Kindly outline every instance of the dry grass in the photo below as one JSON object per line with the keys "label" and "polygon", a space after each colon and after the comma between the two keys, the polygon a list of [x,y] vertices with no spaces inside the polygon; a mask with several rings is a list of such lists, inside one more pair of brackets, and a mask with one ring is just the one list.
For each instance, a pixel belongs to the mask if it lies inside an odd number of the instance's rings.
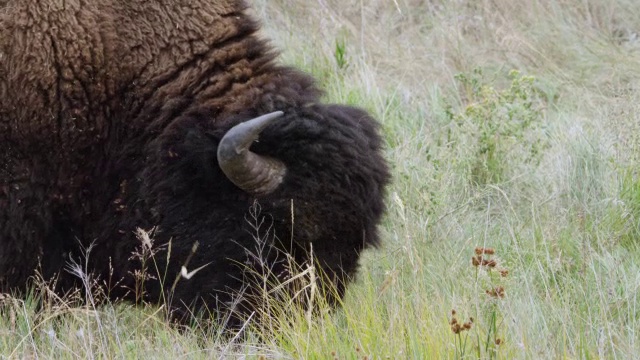
{"label": "dry grass", "polygon": [[[355,356],[353,343],[374,357],[458,357],[448,324],[452,307],[464,314],[477,314],[486,299],[468,266],[471,249],[477,246],[494,246],[510,269],[508,290],[499,308],[505,336],[497,357],[613,357],[632,358],[638,350],[638,228],[638,96],[640,73],[640,4],[631,0],[607,1],[543,0],[516,3],[509,1],[323,1],[303,2],[256,2],[269,34],[285,51],[285,58],[316,73],[329,88],[328,99],[365,104],[383,120],[389,145],[388,156],[394,166],[395,184],[389,199],[390,209],[385,225],[385,251],[368,254],[360,281],[349,293],[344,311],[302,341],[293,335],[296,350],[303,341],[306,354],[325,355],[333,343],[341,355]],[[470,92],[456,74],[472,75],[475,69],[482,69],[484,88],[510,92],[508,73],[514,69],[535,78],[535,101],[542,105],[534,127],[491,133],[496,141],[511,145],[501,158],[507,176],[478,184],[472,176],[482,138],[484,118],[464,116],[470,107],[488,106],[485,95]],[[525,162],[515,155],[535,138],[545,141],[539,161]],[[347,68],[337,66],[335,43],[346,42]],[[478,339],[467,341],[469,357],[492,357],[491,353],[478,352]],[[493,102],[494,115],[512,108],[512,102]]]}

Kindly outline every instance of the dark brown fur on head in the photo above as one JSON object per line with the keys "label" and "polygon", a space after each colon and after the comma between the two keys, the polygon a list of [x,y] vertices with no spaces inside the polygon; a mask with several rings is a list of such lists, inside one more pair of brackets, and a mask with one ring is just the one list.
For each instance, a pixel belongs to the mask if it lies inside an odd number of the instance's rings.
{"label": "dark brown fur on head", "polygon": [[[139,243],[134,234],[136,228],[157,228],[155,244],[172,245],[170,260],[159,260],[173,280],[188,257],[190,268],[209,264],[189,280],[182,279],[174,289],[173,304],[178,309],[194,305],[212,308],[230,303],[232,294],[244,287],[242,264],[252,264],[246,249],[255,249],[256,238],[246,216],[256,200],[260,205],[260,216],[271,225],[266,238],[275,251],[266,255],[270,267],[278,268],[288,253],[300,264],[306,262],[311,243],[318,263],[342,295],[346,281],[355,274],[360,251],[379,242],[376,228],[384,211],[383,198],[389,175],[382,153],[377,123],[363,110],[346,106],[320,104],[320,92],[307,74],[275,63],[276,52],[257,36],[258,24],[246,14],[244,1],[145,0],[65,1],[15,0],[0,8],[0,291],[22,290],[38,265],[47,277],[61,272],[69,258],[80,257],[81,249],[95,241],[90,270],[99,275],[117,277],[121,288],[131,288],[139,262],[130,259]],[[234,185],[219,168],[216,153],[220,140],[231,127],[246,120],[278,110],[285,114],[264,130],[251,151],[280,160],[288,169],[280,187],[268,194],[252,195]],[[169,286],[160,287],[157,280],[149,280],[146,297],[151,301],[160,301]],[[73,284],[72,276],[62,271],[61,287]],[[114,296],[131,297],[126,291],[115,291]],[[200,243],[196,254],[190,255],[194,242]]]}

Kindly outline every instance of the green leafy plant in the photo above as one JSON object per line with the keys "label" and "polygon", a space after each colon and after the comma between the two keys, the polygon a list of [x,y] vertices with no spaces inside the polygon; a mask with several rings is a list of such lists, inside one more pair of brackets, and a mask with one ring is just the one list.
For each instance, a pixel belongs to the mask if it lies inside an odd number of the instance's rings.
{"label": "green leafy plant", "polygon": [[475,139],[472,162],[470,168],[472,182],[479,185],[499,183],[506,180],[517,171],[518,164],[538,164],[541,159],[541,153],[545,143],[542,133],[543,103],[543,94],[536,88],[535,77],[523,75],[515,69],[509,73],[510,85],[505,89],[497,89],[488,83],[480,69],[476,69],[470,74],[457,74],[455,77],[462,87],[464,107],[458,114],[450,110],[446,113],[459,127],[463,133]]}

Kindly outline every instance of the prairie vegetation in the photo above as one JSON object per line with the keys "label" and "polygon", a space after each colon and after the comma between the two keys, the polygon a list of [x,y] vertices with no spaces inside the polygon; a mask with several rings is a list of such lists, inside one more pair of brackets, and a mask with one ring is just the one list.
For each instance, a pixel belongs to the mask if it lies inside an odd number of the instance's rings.
{"label": "prairie vegetation", "polygon": [[[342,307],[336,311],[322,309],[317,317],[291,310],[286,303],[269,304],[270,321],[260,329],[248,325],[246,337],[234,337],[197,324],[181,331],[166,324],[163,307],[122,305],[93,306],[102,295],[97,291],[58,298],[44,289],[33,292],[39,301],[0,297],[0,358],[48,357],[65,358],[206,358],[215,357],[376,359],[381,358],[634,358],[640,351],[640,66],[640,2],[633,0],[453,0],[346,0],[253,0],[254,11],[264,24],[264,34],[283,52],[282,61],[315,74],[330,101],[361,105],[376,115],[382,124],[395,180],[388,194],[388,214],[383,224],[383,247],[365,254],[359,276],[348,290]],[[301,278],[312,280],[303,270]]]}

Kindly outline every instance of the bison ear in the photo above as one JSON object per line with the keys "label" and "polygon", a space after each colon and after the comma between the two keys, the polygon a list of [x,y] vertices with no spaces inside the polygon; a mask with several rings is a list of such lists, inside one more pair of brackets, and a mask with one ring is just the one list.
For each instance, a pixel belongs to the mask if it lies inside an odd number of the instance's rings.
{"label": "bison ear", "polygon": [[247,121],[239,124],[230,129],[220,141],[217,152],[219,166],[228,179],[241,189],[252,195],[265,195],[275,191],[282,182],[287,170],[285,165],[278,159],[253,153],[249,149],[251,145],[258,137],[264,128],[277,118],[284,114],[280,110]]}

